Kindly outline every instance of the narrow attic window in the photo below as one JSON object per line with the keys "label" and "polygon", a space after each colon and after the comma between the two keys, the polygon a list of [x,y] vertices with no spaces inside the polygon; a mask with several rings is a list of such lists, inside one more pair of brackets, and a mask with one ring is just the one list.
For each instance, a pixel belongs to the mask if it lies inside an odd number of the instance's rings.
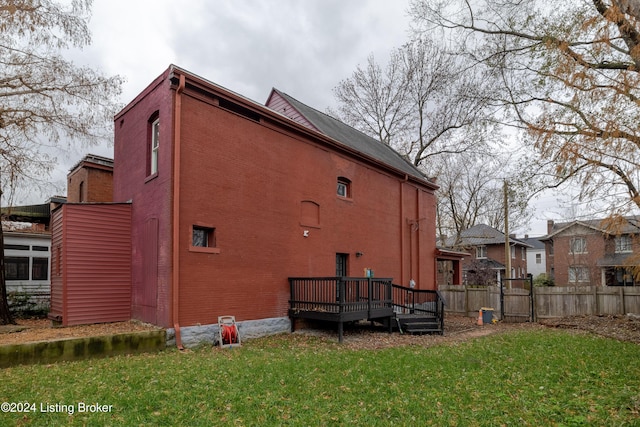
{"label": "narrow attic window", "polygon": [[159,112],[155,112],[148,121],[148,141],[147,145],[148,149],[147,162],[147,176],[153,176],[158,173],[159,149],[159,136],[160,129],[159,116]]}
{"label": "narrow attic window", "polygon": [[338,177],[337,182],[337,195],[341,197],[347,198],[351,198],[352,197],[351,190],[351,181],[348,179],[344,177]]}

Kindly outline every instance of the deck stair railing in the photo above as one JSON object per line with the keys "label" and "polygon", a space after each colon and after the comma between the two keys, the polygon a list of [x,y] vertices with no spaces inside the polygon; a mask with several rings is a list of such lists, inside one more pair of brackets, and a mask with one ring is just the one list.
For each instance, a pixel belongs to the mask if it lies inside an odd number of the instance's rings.
{"label": "deck stair railing", "polygon": [[435,290],[424,290],[411,288],[393,284],[392,288],[394,312],[400,326],[406,325],[414,331],[423,333],[426,332],[438,332],[442,333],[444,330],[444,310],[445,302],[439,291]]}

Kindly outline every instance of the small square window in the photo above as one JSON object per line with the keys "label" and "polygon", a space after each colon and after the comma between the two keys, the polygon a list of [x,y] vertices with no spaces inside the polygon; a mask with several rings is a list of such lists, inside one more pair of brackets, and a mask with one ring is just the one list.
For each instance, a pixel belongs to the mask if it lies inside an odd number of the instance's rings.
{"label": "small square window", "polygon": [[192,246],[197,247],[215,247],[215,229],[206,227],[193,226],[192,237]]}
{"label": "small square window", "polygon": [[216,245],[216,229],[212,227],[208,227],[199,225],[192,225],[190,252],[216,253],[220,253],[220,249]]}

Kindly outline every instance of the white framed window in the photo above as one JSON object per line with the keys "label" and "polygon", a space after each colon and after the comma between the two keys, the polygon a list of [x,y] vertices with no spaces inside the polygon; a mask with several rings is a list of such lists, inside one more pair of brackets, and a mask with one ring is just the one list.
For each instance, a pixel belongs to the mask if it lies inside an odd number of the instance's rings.
{"label": "white framed window", "polygon": [[632,252],[632,241],[631,236],[627,235],[623,235],[615,238],[615,252],[617,253]]}
{"label": "white framed window", "polygon": [[349,179],[342,177],[338,177],[337,182],[337,195],[344,198],[350,198],[352,197],[351,192],[351,182]]}
{"label": "white framed window", "polygon": [[536,264],[541,264],[542,262],[542,255],[540,254],[536,254],[535,256],[535,260]]}
{"label": "white framed window", "polygon": [[516,257],[516,250],[515,246],[511,246],[510,251],[512,260],[513,259],[517,258]]}
{"label": "white framed window", "polygon": [[478,259],[487,258],[487,247],[485,246],[477,246],[476,249],[476,258]]}
{"label": "white framed window", "polygon": [[158,173],[158,165],[159,143],[159,129],[160,123],[159,118],[152,121],[151,126],[150,151],[150,158],[149,175],[153,175]]}
{"label": "white framed window", "polygon": [[587,245],[586,238],[584,237],[572,237],[570,243],[570,253],[574,254],[587,253]]}
{"label": "white framed window", "polygon": [[525,247],[521,247],[521,258],[522,260],[526,260],[526,249]]}
{"label": "white framed window", "polygon": [[589,282],[589,269],[584,266],[571,266],[568,270],[568,281],[571,283],[585,282]]}

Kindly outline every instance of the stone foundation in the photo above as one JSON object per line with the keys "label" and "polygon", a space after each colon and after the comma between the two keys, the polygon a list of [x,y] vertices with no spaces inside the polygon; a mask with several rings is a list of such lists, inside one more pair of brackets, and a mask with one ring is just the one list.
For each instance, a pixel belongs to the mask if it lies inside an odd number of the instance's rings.
{"label": "stone foundation", "polygon": [[[289,317],[273,318],[236,322],[241,341],[281,333],[290,332],[291,328],[291,323]],[[180,330],[182,343],[184,347],[189,348],[203,344],[208,345],[218,345],[219,335],[219,328],[217,323],[213,324],[181,327]],[[167,330],[167,347],[176,346],[175,335],[175,330],[172,328]]]}

